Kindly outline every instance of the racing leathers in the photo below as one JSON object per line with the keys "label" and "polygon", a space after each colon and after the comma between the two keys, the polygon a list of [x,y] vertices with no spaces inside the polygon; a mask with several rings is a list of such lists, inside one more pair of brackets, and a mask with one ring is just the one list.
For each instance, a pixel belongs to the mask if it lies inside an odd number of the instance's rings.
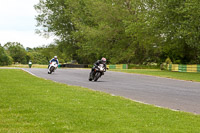
{"label": "racing leathers", "polygon": [[[92,78],[94,76],[95,72],[94,73],[95,68],[97,68],[100,64],[104,64],[103,65],[105,69],[106,72],[106,68],[107,68],[105,63],[101,60],[99,60],[95,62],[94,65],[91,70],[90,74],[90,78]],[[104,73],[103,72],[103,74],[104,74]]]}
{"label": "racing leathers", "polygon": [[[58,63],[59,65],[59,63],[58,59],[53,58],[48,62],[51,63],[55,61],[57,65]],[[50,65],[49,63],[48,67],[48,69]]]}

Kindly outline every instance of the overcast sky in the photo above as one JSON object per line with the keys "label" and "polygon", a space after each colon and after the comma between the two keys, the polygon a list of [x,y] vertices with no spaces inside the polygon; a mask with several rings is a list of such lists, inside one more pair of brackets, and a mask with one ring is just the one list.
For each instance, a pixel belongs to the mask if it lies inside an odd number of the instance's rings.
{"label": "overcast sky", "polygon": [[31,48],[49,44],[49,43],[53,41],[53,36],[48,39],[47,39],[35,33],[36,26],[35,25],[37,24],[35,18],[37,14],[33,6],[39,3],[39,0],[0,0],[0,44],[3,45],[8,42],[18,42],[22,44],[25,48],[27,47],[31,47]]}

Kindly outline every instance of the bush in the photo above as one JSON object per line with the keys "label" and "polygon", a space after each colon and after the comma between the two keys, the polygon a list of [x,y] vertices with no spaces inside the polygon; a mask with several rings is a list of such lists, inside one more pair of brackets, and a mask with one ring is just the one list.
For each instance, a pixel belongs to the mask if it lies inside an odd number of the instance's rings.
{"label": "bush", "polygon": [[1,56],[0,61],[0,66],[2,66],[11,65],[13,61],[12,57],[7,54],[3,47],[0,46],[0,58]]}
{"label": "bush", "polygon": [[166,64],[172,64],[172,62],[170,58],[168,57],[165,61]]}
{"label": "bush", "polygon": [[147,65],[133,64],[129,64],[128,67],[128,69],[159,69],[159,66],[156,64],[151,65]]}
{"label": "bush", "polygon": [[59,63],[65,63],[64,59],[59,59]]}

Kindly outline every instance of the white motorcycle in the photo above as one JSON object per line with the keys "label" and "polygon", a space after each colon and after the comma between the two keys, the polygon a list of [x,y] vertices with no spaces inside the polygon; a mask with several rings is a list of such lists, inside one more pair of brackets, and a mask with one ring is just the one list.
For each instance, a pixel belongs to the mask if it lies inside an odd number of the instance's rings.
{"label": "white motorcycle", "polygon": [[48,74],[50,74],[56,70],[58,66],[58,64],[54,61],[52,62],[51,62],[49,67],[48,70]]}
{"label": "white motorcycle", "polygon": [[92,76],[90,77],[89,77],[89,81],[93,81],[92,80],[96,81],[103,75],[104,75],[105,70],[106,71],[104,66],[105,65],[101,64],[96,68],[94,70],[94,74],[89,76]]}

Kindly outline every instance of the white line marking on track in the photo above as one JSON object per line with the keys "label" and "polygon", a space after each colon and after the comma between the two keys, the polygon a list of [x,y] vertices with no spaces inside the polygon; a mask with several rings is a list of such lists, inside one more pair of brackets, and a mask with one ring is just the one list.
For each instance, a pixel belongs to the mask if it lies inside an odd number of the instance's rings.
{"label": "white line marking on track", "polygon": [[27,70],[26,70],[22,68],[21,70],[22,70],[36,77],[41,78],[32,73]]}

